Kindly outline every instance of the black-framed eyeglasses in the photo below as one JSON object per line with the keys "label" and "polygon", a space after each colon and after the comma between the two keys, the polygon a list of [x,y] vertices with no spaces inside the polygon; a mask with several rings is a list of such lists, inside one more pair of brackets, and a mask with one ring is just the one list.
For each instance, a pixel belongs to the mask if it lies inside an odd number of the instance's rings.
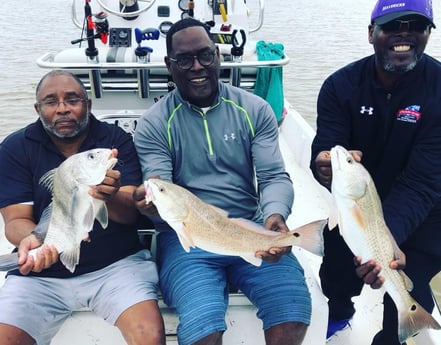
{"label": "black-framed eyeglasses", "polygon": [[36,103],[41,107],[48,109],[54,109],[58,108],[61,103],[63,103],[65,107],[75,108],[81,105],[82,105],[83,102],[87,101],[87,99],[81,98],[69,98],[61,101],[55,100],[48,100]]}
{"label": "black-framed eyeglasses", "polygon": [[426,31],[430,24],[428,21],[418,19],[406,20],[398,20],[398,19],[386,23],[381,25],[377,24],[383,32],[389,32],[400,31],[404,29],[408,31],[413,32],[423,33]]}
{"label": "black-framed eyeglasses", "polygon": [[188,70],[192,67],[196,58],[200,64],[204,67],[208,67],[213,64],[215,55],[215,50],[206,50],[200,52],[196,55],[182,54],[178,55],[177,54],[175,58],[169,57],[169,60],[177,64],[178,67],[184,70]]}

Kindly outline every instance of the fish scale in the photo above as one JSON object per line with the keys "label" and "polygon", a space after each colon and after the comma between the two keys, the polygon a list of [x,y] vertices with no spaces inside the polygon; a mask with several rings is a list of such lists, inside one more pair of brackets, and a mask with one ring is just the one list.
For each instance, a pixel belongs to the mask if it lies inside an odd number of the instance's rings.
{"label": "fish scale", "polygon": [[333,229],[338,223],[341,234],[354,255],[361,257],[363,262],[374,259],[381,265],[382,269],[380,273],[385,279],[384,288],[394,301],[398,311],[398,336],[401,343],[424,328],[441,329],[437,321],[420,305],[415,301],[409,293],[412,289],[413,285],[411,281],[402,270],[394,270],[389,267],[390,262],[403,255],[393,237],[384,220],[381,202],[372,178],[362,164],[356,161],[346,149],[340,146],[336,146],[331,149],[332,183],[331,188],[336,208],[330,215],[329,228]]}

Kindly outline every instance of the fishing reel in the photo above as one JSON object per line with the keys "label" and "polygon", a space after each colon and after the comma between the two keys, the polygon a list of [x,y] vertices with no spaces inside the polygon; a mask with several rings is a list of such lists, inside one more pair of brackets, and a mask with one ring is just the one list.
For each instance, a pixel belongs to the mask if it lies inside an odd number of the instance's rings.
{"label": "fishing reel", "polygon": [[79,39],[73,40],[72,39],[71,44],[75,44],[92,39],[92,40],[96,39],[100,39],[103,44],[107,44],[109,33],[109,24],[107,18],[107,14],[104,12],[100,12],[96,14],[91,14],[86,17],[87,29],[87,37],[83,37]]}
{"label": "fishing reel", "polygon": [[96,35],[99,35],[100,40],[106,45],[109,34],[109,24],[107,19],[107,15],[105,12],[101,12],[92,16],[96,19],[95,20],[94,23],[92,20],[92,24],[96,30]]}

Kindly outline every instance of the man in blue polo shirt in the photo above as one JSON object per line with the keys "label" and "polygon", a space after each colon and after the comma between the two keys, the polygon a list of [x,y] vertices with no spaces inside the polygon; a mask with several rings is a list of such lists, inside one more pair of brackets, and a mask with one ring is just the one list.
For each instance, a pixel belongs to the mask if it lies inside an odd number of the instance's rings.
{"label": "man in blue polo shirt", "polygon": [[[20,269],[9,273],[0,291],[0,337],[2,345],[16,344],[29,345],[35,344],[47,345],[73,309],[88,308],[119,328],[128,344],[137,345],[141,344],[150,345],[165,344],[164,327],[157,303],[157,272],[149,251],[141,248],[135,225],[138,215],[132,199],[132,193],[141,180],[141,171],[131,136],[117,126],[98,121],[90,112],[91,104],[83,84],[77,77],[65,71],[52,71],[43,77],[37,86],[35,109],[40,116],[37,121],[7,137],[0,147],[0,211],[4,219],[6,238],[18,248]],[[90,190],[92,197],[105,201],[108,210],[109,224],[105,230],[96,221],[90,235],[90,242],[82,242],[79,263],[72,274],[58,260],[58,252],[53,248],[48,248],[34,260],[27,254],[28,250],[41,245],[41,240],[31,232],[39,221],[44,209],[51,203],[51,193],[38,182],[46,172],[57,167],[70,155],[94,148],[110,148],[118,150],[118,159],[123,163],[110,170],[101,184]]]}

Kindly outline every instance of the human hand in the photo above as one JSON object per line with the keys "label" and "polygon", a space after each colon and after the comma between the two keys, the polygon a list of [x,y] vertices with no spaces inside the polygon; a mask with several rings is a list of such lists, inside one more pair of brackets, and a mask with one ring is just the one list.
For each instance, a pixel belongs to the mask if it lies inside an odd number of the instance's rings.
{"label": "human hand", "polygon": [[[103,181],[98,185],[91,187],[89,191],[89,195],[90,195],[94,198],[107,202],[113,199],[118,192],[121,186],[121,171],[109,169],[106,173]],[[112,156],[116,158],[118,153],[117,149],[112,149]]]}
{"label": "human hand", "polygon": [[332,175],[331,162],[330,151],[321,151],[316,157],[314,162],[315,164],[318,179],[319,183],[320,183],[326,187],[330,187],[332,179]]}
{"label": "human hand", "polygon": [[[317,156],[315,160],[316,172],[317,172],[318,180],[321,184],[328,188],[330,188],[332,180],[332,173],[331,160],[330,151],[321,151]],[[363,155],[361,151],[357,150],[349,150],[349,152],[357,162],[361,161]]]}
{"label": "human hand", "polygon": [[136,207],[141,214],[148,216],[154,216],[158,215],[158,212],[155,205],[151,202],[146,203],[146,190],[144,184],[141,184],[141,185],[137,187],[133,193],[133,199]]}
{"label": "human hand", "polygon": [[121,172],[117,170],[108,170],[102,183],[96,186],[91,187],[89,191],[89,195],[90,195],[94,198],[107,202],[113,199],[119,190],[121,186]]}
{"label": "human hand", "polygon": [[353,157],[357,162],[361,162],[363,154],[362,151],[358,150],[350,150],[347,152],[351,153],[351,154]]}
{"label": "human hand", "polygon": [[[18,250],[19,264],[20,266],[19,270],[21,274],[28,275],[31,271],[36,272],[40,272],[44,269],[46,269],[58,261],[58,252],[54,246],[45,245],[44,243],[42,246],[40,242],[33,233],[21,240]],[[39,248],[31,254],[30,250],[39,247]]]}
{"label": "human hand", "polygon": [[[374,289],[378,289],[382,287],[384,283],[384,277],[379,275],[382,269],[381,265],[379,263],[372,259],[362,264],[362,259],[357,255],[354,259],[354,263],[356,267],[356,272],[357,276],[363,280],[365,284],[369,285]],[[405,256],[403,252],[400,257],[390,262],[389,267],[395,270],[401,270],[405,268]]]}
{"label": "human hand", "polygon": [[[286,247],[274,247],[270,248],[266,251],[257,251],[255,254],[256,257],[259,257],[266,261],[271,262],[275,262],[279,261],[282,256],[292,251],[291,245]],[[289,232],[288,228],[283,217],[279,214],[273,214],[266,219],[264,226],[268,229],[273,231],[284,232]]]}

